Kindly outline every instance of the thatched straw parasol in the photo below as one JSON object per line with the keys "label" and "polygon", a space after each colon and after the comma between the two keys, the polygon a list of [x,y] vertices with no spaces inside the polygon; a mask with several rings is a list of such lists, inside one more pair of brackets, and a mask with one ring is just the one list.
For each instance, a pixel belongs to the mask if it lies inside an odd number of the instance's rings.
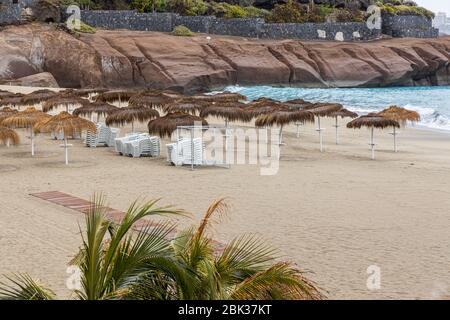
{"label": "thatched straw parasol", "polygon": [[314,122],[314,116],[311,112],[302,110],[287,110],[279,109],[267,114],[263,114],[257,117],[255,123],[256,127],[264,127],[276,125],[280,127],[279,138],[279,142],[281,146],[282,143],[282,132],[283,126],[293,122]]}
{"label": "thatched straw parasol", "polygon": [[336,132],[336,145],[340,144],[339,143],[339,137],[338,128],[340,127],[338,121],[338,119],[339,117],[344,118],[357,118],[358,116],[358,114],[344,108],[342,109],[337,111],[330,114],[329,116],[335,118],[335,125],[334,125]]}
{"label": "thatched straw parasol", "polygon": [[3,107],[5,108],[0,109],[0,125],[3,120],[9,117],[18,112],[16,109],[12,109],[8,107]]}
{"label": "thatched straw parasol", "polygon": [[167,104],[162,106],[163,111],[167,113],[173,113],[177,112],[188,113],[195,115],[198,115],[201,111],[207,104],[205,102],[197,101],[193,99],[189,98],[183,98]]}
{"label": "thatched straw parasol", "polygon": [[51,117],[51,116],[37,110],[33,107],[30,107],[23,111],[18,112],[7,118],[2,121],[2,125],[9,127],[29,128],[31,132],[30,138],[31,140],[31,149],[32,147],[31,153],[33,157],[35,153],[34,136],[34,131],[32,127],[37,123],[43,120]]}
{"label": "thatched straw parasol", "polygon": [[217,103],[223,103],[236,102],[245,101],[246,97],[238,93],[224,92],[222,93],[206,95],[195,95],[190,97],[195,100],[200,102]]}
{"label": "thatched straw parasol", "polygon": [[252,114],[246,110],[246,104],[241,103],[237,102],[231,103],[223,103],[211,105],[206,107],[202,109],[200,113],[200,117],[205,118],[209,116],[213,116],[223,118],[225,121],[225,126],[228,127],[228,121],[236,121],[249,122],[252,118]]}
{"label": "thatched straw parasol", "polygon": [[108,91],[107,89],[93,88],[85,88],[81,89],[67,89],[59,92],[60,95],[67,96],[75,96],[85,98],[90,98],[95,95]]}
{"label": "thatched straw parasol", "polygon": [[[313,103],[306,101],[303,99],[300,98],[296,99],[288,100],[282,103],[292,109],[300,109],[305,110],[309,108],[314,105]],[[300,136],[300,125],[303,123],[299,122],[296,122],[295,124],[297,128],[297,132],[296,135],[298,139]]]}
{"label": "thatched straw parasol", "polygon": [[134,133],[134,122],[138,121],[139,122],[143,122],[159,117],[159,112],[156,110],[148,107],[138,106],[132,106],[130,107],[122,108],[115,112],[109,115],[106,119],[106,123],[108,126],[116,124],[122,126],[127,123],[132,123],[132,130]]}
{"label": "thatched straw parasol", "polygon": [[284,102],[283,103],[291,108],[297,109],[296,108],[300,109],[304,109],[305,108],[313,105],[313,103],[306,101],[302,99],[291,99],[293,100],[288,100]]}
{"label": "thatched straw parasol", "polygon": [[133,96],[139,93],[139,91],[135,90],[114,90],[110,91],[104,92],[96,96],[96,97],[95,101],[102,102],[106,102],[113,103],[118,102],[120,107],[122,102],[127,101]]}
{"label": "thatched straw parasol", "polygon": [[75,109],[73,113],[73,115],[80,116],[91,116],[91,122],[92,120],[92,115],[95,113],[97,116],[97,123],[98,121],[100,116],[106,116],[114,113],[122,109],[104,102],[94,102],[92,103],[88,103],[79,108]]}
{"label": "thatched straw parasol", "polygon": [[12,106],[14,107],[23,105],[22,104],[22,99],[24,95],[19,93],[15,93],[15,94],[8,95],[1,98],[0,101],[0,106]]}
{"label": "thatched straw parasol", "polygon": [[160,107],[172,102],[183,97],[178,94],[170,91],[151,90],[147,90],[132,96],[129,100],[129,104],[133,106],[143,106],[155,108],[156,107]]}
{"label": "thatched straw parasol", "polygon": [[63,132],[64,136],[64,144],[63,146],[65,150],[65,162],[68,166],[68,151],[67,136],[72,135],[72,136],[76,133],[80,133],[84,131],[96,132],[96,125],[92,122],[76,116],[70,114],[66,112],[61,112],[61,113],[48,119],[39,122],[35,124],[34,129],[40,132]]}
{"label": "thatched straw parasol", "polygon": [[332,103],[329,104],[325,103],[317,103],[309,106],[307,106],[303,109],[306,110],[311,111],[316,117],[317,115],[318,123],[318,127],[315,131],[319,132],[320,147],[320,151],[323,152],[323,133],[324,128],[321,127],[321,117],[330,117],[333,113],[342,109],[344,107],[340,104],[336,104]]}
{"label": "thatched straw parasol", "polygon": [[148,129],[150,134],[156,134],[162,137],[170,137],[173,132],[177,130],[177,127],[184,126],[193,126],[197,123],[202,123],[202,126],[207,126],[208,124],[206,120],[198,116],[192,115],[185,113],[177,112],[175,113],[170,113],[163,117],[158,118],[151,120],[148,124]]}
{"label": "thatched straw parasol", "polygon": [[48,100],[43,103],[42,108],[43,112],[48,112],[54,109],[56,109],[60,107],[64,107],[68,113],[70,105],[71,106],[82,106],[87,103],[89,103],[89,101],[76,96],[60,95],[58,95]]}
{"label": "thatched straw parasol", "polygon": [[20,140],[19,136],[15,130],[6,127],[0,126],[0,142],[8,146],[9,148],[10,144],[17,145],[19,144]]}
{"label": "thatched straw parasol", "polygon": [[389,127],[394,127],[399,128],[400,126],[398,122],[394,120],[381,116],[375,113],[369,113],[368,115],[362,116],[352,121],[347,124],[347,128],[357,128],[359,129],[364,126],[371,129],[371,133],[370,144],[372,152],[372,159],[375,159],[374,128],[383,129]]}
{"label": "thatched straw parasol", "polygon": [[54,97],[58,96],[58,93],[47,89],[42,89],[30,93],[22,97],[21,103],[24,105],[34,105],[48,100]]}
{"label": "thatched straw parasol", "polygon": [[258,99],[253,101],[248,104],[247,103],[246,111],[251,114],[252,117],[257,117],[264,114],[268,114],[276,110],[283,110],[288,111],[290,110],[289,106],[285,105],[278,101],[268,98],[260,98]]}
{"label": "thatched straw parasol", "polygon": [[[387,118],[397,121],[400,125],[405,126],[408,121],[413,122],[420,122],[420,116],[417,112],[400,107],[396,106],[391,106],[378,113],[380,115]],[[397,141],[396,136],[398,134],[394,125],[392,134],[394,138],[394,152],[397,152]]]}

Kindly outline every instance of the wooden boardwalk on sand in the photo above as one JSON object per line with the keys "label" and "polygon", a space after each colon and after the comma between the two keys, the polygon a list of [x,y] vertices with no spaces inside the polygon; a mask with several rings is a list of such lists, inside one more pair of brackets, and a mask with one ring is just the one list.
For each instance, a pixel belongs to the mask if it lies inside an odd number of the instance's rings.
{"label": "wooden boardwalk on sand", "polygon": [[[62,192],[56,191],[48,191],[50,192],[33,193],[29,195],[64,207],[85,214],[89,211],[93,204],[92,202],[76,197],[70,195]],[[120,211],[109,207],[104,207],[104,213],[108,220],[113,222],[120,223],[124,216],[125,216],[125,212]],[[150,224],[152,226],[158,226],[158,224],[144,219],[139,221],[133,226],[133,230],[137,231],[141,231],[142,229]],[[213,240],[213,243],[216,249],[216,252],[222,252],[225,246],[222,244]],[[177,232],[175,229],[169,236],[169,238],[174,238]]]}
{"label": "wooden boardwalk on sand", "polygon": [[[92,202],[57,191],[48,191],[50,192],[34,193],[29,195],[64,207],[70,209],[74,210],[80,213],[86,214],[90,210],[93,205]],[[125,212],[120,211],[112,208],[107,207],[103,207],[104,211],[104,214],[108,220],[118,223],[120,223],[125,216]],[[150,225],[157,226],[158,224],[144,219],[139,221],[133,226],[133,230],[139,231],[146,226]],[[174,236],[176,232],[172,235]]]}

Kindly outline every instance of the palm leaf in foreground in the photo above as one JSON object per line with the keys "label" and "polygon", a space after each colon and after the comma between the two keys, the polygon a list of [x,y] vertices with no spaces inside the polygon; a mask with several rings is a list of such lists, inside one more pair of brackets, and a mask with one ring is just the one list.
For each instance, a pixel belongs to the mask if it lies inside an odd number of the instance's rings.
{"label": "palm leaf in foreground", "polygon": [[12,276],[6,276],[6,279],[11,283],[0,282],[0,300],[54,300],[56,297],[53,291],[41,285],[38,281],[34,280],[29,276],[25,274],[16,274]]}
{"label": "palm leaf in foreground", "polygon": [[170,255],[170,243],[167,236],[175,229],[173,225],[169,223],[152,226],[150,223],[137,232],[132,232],[136,223],[145,217],[164,214],[184,214],[184,212],[166,207],[156,207],[158,200],[151,201],[140,206],[135,202],[131,205],[121,223],[117,225],[106,218],[103,198],[93,200],[94,205],[86,216],[86,235],[83,239],[83,244],[79,254],[76,259],[81,270],[81,276],[82,291],[75,291],[79,299],[108,299],[119,298],[126,294],[127,288],[137,280],[141,274],[147,271],[147,264],[153,257],[164,257]]}

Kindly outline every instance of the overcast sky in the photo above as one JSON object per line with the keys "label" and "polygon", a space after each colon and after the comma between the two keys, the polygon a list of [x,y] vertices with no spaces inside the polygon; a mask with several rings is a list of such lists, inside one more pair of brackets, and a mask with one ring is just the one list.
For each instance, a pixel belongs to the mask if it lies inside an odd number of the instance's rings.
{"label": "overcast sky", "polygon": [[446,12],[449,16],[450,14],[450,0],[415,0],[418,4],[427,8],[435,12]]}

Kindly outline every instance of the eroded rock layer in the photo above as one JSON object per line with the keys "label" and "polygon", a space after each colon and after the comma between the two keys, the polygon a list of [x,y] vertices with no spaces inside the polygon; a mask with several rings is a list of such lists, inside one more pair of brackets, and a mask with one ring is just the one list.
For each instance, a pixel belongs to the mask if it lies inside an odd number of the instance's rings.
{"label": "eroded rock layer", "polygon": [[428,39],[389,39],[363,43],[307,42],[295,40],[267,41],[232,37],[214,36],[209,40],[204,34],[193,37],[180,37],[159,33],[128,31],[99,31],[95,34],[87,34],[77,37],[44,25],[9,26],[0,32],[0,81],[23,78],[42,73],[50,73],[61,87],[135,87],[174,88],[188,92],[216,89],[229,85],[276,85],[314,87],[363,87],[433,85],[449,85],[450,38]]}

